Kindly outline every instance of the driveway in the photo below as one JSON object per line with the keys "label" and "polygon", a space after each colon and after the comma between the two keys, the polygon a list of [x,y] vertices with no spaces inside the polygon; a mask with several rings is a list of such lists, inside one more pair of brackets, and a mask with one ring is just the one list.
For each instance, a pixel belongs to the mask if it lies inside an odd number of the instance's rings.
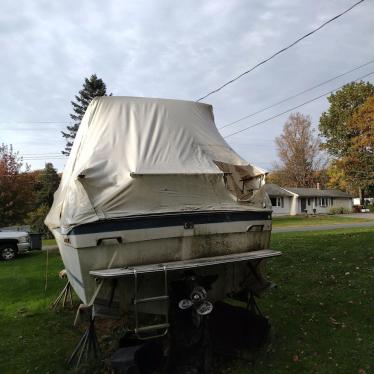
{"label": "driveway", "polygon": [[[361,218],[369,219],[372,221],[366,222],[353,223],[337,224],[321,225],[311,226],[296,226],[273,228],[272,231],[273,233],[290,232],[315,231],[331,230],[335,229],[346,228],[357,228],[374,227],[374,213],[356,213],[354,214],[345,214],[344,217]],[[59,250],[58,249],[57,245],[49,245],[47,246],[43,246],[43,250],[55,251]]]}
{"label": "driveway", "polygon": [[374,220],[374,213],[356,213],[354,214],[345,214],[344,217],[361,218],[370,219]]}
{"label": "driveway", "polygon": [[355,214],[347,214],[343,217],[361,218],[370,219],[370,221],[366,222],[351,223],[333,224],[322,225],[308,226],[294,226],[274,228],[272,230],[273,233],[284,232],[292,232],[313,231],[317,231],[338,229],[345,228],[357,228],[374,227],[374,213],[359,213]]}
{"label": "driveway", "polygon": [[42,250],[55,251],[59,250],[58,249],[58,246],[56,245],[44,245],[42,248]]}

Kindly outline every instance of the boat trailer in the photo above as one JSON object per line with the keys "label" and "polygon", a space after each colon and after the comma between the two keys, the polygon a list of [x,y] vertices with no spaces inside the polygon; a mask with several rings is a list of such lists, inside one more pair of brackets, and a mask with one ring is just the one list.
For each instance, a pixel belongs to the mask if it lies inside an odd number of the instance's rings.
{"label": "boat trailer", "polygon": [[[113,356],[111,364],[115,373],[127,373],[134,369],[139,370],[137,357],[142,350],[147,356],[147,347],[153,346],[150,342],[160,341],[163,337],[169,335],[170,346],[169,350],[172,356],[178,343],[175,334],[183,335],[185,329],[188,335],[195,327],[201,337],[202,331],[207,335],[209,328],[206,319],[215,306],[208,300],[206,287],[216,279],[203,280],[194,274],[194,270],[219,265],[241,263],[246,263],[254,277],[260,281],[258,268],[263,260],[281,255],[281,252],[268,249],[256,251],[164,263],[97,270],[90,271],[90,275],[97,280],[97,292],[89,309],[89,326],[68,361],[69,366],[79,367],[83,359],[89,360],[91,358],[98,359],[100,354],[94,323],[96,318],[111,318],[111,309],[115,293],[120,280],[124,278],[133,278],[133,286],[132,310],[134,322],[132,327],[128,326],[126,335],[131,336]],[[143,276],[149,276],[159,274],[163,277],[162,293],[148,297],[141,297],[138,292],[139,282]],[[162,310],[159,315],[162,320],[156,323],[152,322],[145,324],[140,324],[140,317],[139,306],[156,303],[163,305]],[[264,318],[255,300],[257,293],[255,288],[246,293],[247,310]],[[110,285],[110,296],[106,306],[95,303],[95,298],[104,282]],[[171,287],[169,281],[169,275],[176,271],[184,271],[184,277],[178,282],[179,286]],[[175,316],[178,309],[180,314],[188,317],[192,324],[188,326],[173,328],[173,324],[180,322],[180,316]],[[216,326],[212,335],[217,335],[217,326]],[[220,303],[219,311],[225,310]],[[186,343],[181,350],[186,352]],[[267,282],[266,288],[273,285]],[[184,319],[184,324],[189,325],[188,321]],[[169,359],[169,363],[173,362],[173,358]],[[129,341],[135,342],[128,345]],[[158,346],[159,351],[163,349]]]}

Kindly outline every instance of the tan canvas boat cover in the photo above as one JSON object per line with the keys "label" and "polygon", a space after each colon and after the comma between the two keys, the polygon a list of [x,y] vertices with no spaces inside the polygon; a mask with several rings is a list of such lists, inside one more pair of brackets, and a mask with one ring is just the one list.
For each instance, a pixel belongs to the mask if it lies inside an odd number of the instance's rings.
{"label": "tan canvas boat cover", "polygon": [[[194,102],[174,100],[127,97],[101,97],[93,99],[83,118],[78,131],[58,189],[55,194],[53,205],[45,221],[49,228],[61,227],[66,230],[73,226],[102,219],[109,219],[138,214],[195,210],[244,209],[237,203],[237,197],[226,188],[224,174],[239,169],[241,177],[258,177],[263,171],[250,165],[233,151],[219,133],[215,125],[211,105]],[[237,165],[232,169],[227,165]]]}

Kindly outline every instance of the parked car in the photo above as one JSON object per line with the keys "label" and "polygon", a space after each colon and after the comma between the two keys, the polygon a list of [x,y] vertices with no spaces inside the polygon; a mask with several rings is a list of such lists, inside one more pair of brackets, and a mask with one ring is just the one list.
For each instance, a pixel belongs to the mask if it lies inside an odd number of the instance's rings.
{"label": "parked car", "polygon": [[0,259],[5,261],[14,259],[18,254],[23,253],[31,249],[31,245],[30,236],[27,232],[23,231],[0,231]]}
{"label": "parked car", "polygon": [[370,208],[369,210],[368,206],[364,205],[354,205],[353,207],[353,211],[356,213],[370,213]]}

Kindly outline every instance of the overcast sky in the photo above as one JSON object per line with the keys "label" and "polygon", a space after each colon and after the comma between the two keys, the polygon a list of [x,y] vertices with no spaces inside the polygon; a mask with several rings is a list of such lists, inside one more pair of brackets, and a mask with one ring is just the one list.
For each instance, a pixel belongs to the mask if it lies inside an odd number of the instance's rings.
{"label": "overcast sky", "polygon": [[[31,122],[50,121],[69,122],[70,102],[81,88],[84,78],[96,73],[107,85],[108,91],[116,95],[139,96],[195,100],[268,56],[352,5],[356,0],[257,0],[187,0],[132,1],[118,0],[84,0],[78,1],[62,0],[0,0],[0,143],[12,144],[34,169],[42,167],[46,161],[51,161],[61,171],[66,159],[51,157],[61,152],[65,144],[60,132],[67,124],[40,124]],[[291,95],[374,59],[374,1],[367,0],[347,14],[286,52],[205,101],[213,105],[218,127],[270,105]],[[276,158],[274,138],[279,134],[288,115],[286,114],[262,125],[227,139],[231,146],[250,162],[268,169]],[[374,63],[340,79],[223,130],[223,136],[270,117],[350,81],[374,71]],[[318,125],[319,116],[328,106],[324,97],[299,109],[302,113],[311,115],[314,126]],[[374,74],[365,80],[374,81]],[[52,156],[34,156],[48,153]]]}

